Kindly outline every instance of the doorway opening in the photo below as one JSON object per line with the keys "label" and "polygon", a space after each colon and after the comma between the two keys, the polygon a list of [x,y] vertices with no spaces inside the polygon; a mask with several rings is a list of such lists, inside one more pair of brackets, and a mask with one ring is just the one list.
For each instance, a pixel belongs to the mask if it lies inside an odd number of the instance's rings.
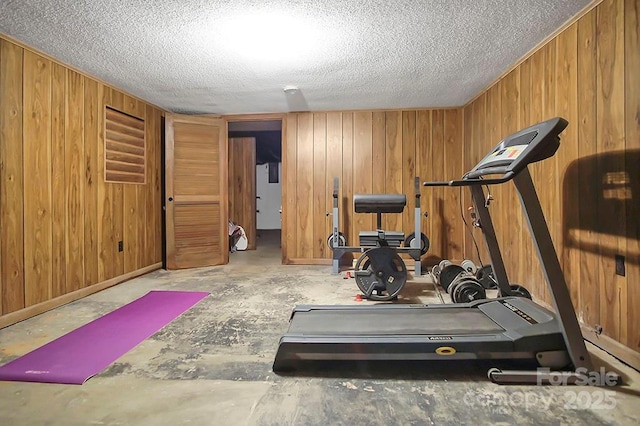
{"label": "doorway opening", "polygon": [[275,120],[245,120],[228,122],[229,169],[229,220],[230,262],[239,256],[234,253],[256,250],[263,255],[281,258],[282,202],[282,119]]}

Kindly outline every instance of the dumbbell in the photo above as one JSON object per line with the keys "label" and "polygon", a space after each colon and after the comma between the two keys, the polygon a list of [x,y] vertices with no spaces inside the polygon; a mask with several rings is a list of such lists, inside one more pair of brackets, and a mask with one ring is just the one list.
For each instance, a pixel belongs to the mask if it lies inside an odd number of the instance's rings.
{"label": "dumbbell", "polygon": [[497,287],[497,283],[495,279],[493,274],[493,270],[491,265],[486,265],[476,271],[475,275],[476,279],[480,282],[485,289],[494,289]]}
{"label": "dumbbell", "polygon": [[440,270],[437,282],[447,293],[451,294],[451,285],[457,276],[465,272],[461,266],[453,264],[449,261],[444,261],[439,263]]}
{"label": "dumbbell", "polygon": [[438,285],[439,281],[439,277],[440,273],[445,265],[452,263],[447,260],[444,260],[440,262],[440,263],[433,266],[430,271],[430,274],[434,282]]}
{"label": "dumbbell", "polygon": [[[342,232],[338,232],[338,247],[342,247],[347,245],[346,238]],[[333,233],[330,233],[327,239],[327,244],[330,249],[333,249]]]}
{"label": "dumbbell", "polygon": [[478,282],[472,274],[465,270],[462,266],[449,263],[440,273],[439,278],[439,283],[451,297],[452,302],[457,303],[463,303],[486,298],[486,292],[482,285]]}
{"label": "dumbbell", "polygon": [[438,265],[441,272],[445,267],[446,267],[452,264],[453,263],[449,260],[445,260],[447,259],[440,261]]}
{"label": "dumbbell", "polygon": [[431,268],[430,273],[430,274],[435,284],[436,283],[437,283],[439,278],[440,270],[439,265],[435,265]]}
{"label": "dumbbell", "polygon": [[462,262],[461,265],[465,270],[473,275],[475,275],[478,269],[477,265],[472,261],[467,259]]}
{"label": "dumbbell", "polygon": [[467,272],[464,272],[457,276],[450,286],[450,294],[451,298],[454,303],[465,303],[477,300],[486,299],[486,292],[482,284],[475,279],[475,277]]}

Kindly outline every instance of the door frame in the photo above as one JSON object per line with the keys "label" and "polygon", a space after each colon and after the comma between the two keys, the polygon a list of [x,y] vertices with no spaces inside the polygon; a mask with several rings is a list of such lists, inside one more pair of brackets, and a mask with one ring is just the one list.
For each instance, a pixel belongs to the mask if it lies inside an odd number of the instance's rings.
{"label": "door frame", "polygon": [[[281,135],[282,169],[282,190],[281,205],[284,206],[287,195],[285,182],[286,182],[286,148],[285,144],[286,140],[286,121],[287,113],[267,113],[263,114],[229,115],[223,115],[225,126],[226,136],[228,141],[229,127],[229,122],[272,121],[281,121]],[[283,208],[281,215],[281,244],[282,264],[285,264],[286,242],[285,238],[286,220],[286,209]],[[254,188],[255,190],[255,181]],[[256,221],[257,224],[257,216]]]}

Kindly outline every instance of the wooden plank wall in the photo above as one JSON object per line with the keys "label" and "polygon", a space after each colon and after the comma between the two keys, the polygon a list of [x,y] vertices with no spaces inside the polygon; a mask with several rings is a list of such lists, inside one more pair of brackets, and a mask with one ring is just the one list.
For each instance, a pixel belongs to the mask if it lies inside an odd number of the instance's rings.
{"label": "wooden plank wall", "polygon": [[[464,109],[464,156],[465,170],[472,166],[503,137],[515,130],[555,116],[565,117],[570,124],[563,134],[561,146],[555,157],[532,166],[532,172],[553,239],[561,260],[579,318],[588,327],[603,326],[603,334],[640,353],[640,287],[637,282],[640,275],[640,210],[640,86],[636,77],[640,74],[639,18],[638,0],[606,0],[548,43]],[[520,208],[514,190],[506,186],[492,189],[495,200],[492,207],[501,246],[509,255],[505,258],[511,280],[528,286],[536,297],[550,301],[528,232],[519,216]],[[615,275],[615,253],[626,257],[626,277]],[[477,258],[470,239],[464,243],[466,255]],[[489,261],[483,249],[483,260]]]}
{"label": "wooden plank wall", "polygon": [[[5,39],[0,40],[0,317],[28,308],[160,262],[162,249],[161,245],[160,152],[162,111]],[[147,168],[147,183],[143,185],[104,183],[104,142],[103,137],[105,104],[146,120]],[[118,241],[124,241],[124,252],[118,252]]]}
{"label": "wooden plank wall", "polygon": [[[375,214],[353,214],[353,195],[361,193],[403,193],[407,195],[407,207],[402,215],[383,215],[383,227],[387,230],[402,231],[407,235],[414,230],[414,177],[419,175],[420,181],[459,178],[463,171],[462,140],[463,124],[461,108],[449,110],[326,112],[288,114],[285,119],[286,134],[283,143],[283,199],[287,201],[283,213],[283,259],[285,263],[325,263],[332,257],[326,243],[334,220],[325,214],[332,211],[333,177],[340,178],[340,230],[347,236],[348,244],[358,245],[358,232],[375,229]],[[421,186],[423,212],[429,211],[429,218],[422,218],[422,230],[431,240],[430,257],[461,258],[463,246],[463,227],[460,220],[459,193],[457,189],[429,189]]]}
{"label": "wooden plank wall", "polygon": [[229,218],[244,229],[248,244],[247,250],[255,250],[257,234],[256,227],[256,138],[228,138],[228,156],[229,162],[228,178]]}

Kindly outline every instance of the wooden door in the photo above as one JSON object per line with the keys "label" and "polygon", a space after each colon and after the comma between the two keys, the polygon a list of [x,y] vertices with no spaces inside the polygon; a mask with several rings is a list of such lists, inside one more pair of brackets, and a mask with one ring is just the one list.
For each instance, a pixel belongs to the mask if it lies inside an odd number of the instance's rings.
{"label": "wooden door", "polygon": [[251,250],[256,249],[256,155],[255,138],[230,138],[229,143],[229,186],[228,190],[229,200],[229,219],[244,229],[248,242],[247,248]]}
{"label": "wooden door", "polygon": [[221,118],[168,114],[165,121],[166,139],[166,200],[166,233],[167,255],[166,263],[168,269],[179,269],[224,264],[228,262],[228,227],[227,172],[228,168],[226,126]]}

